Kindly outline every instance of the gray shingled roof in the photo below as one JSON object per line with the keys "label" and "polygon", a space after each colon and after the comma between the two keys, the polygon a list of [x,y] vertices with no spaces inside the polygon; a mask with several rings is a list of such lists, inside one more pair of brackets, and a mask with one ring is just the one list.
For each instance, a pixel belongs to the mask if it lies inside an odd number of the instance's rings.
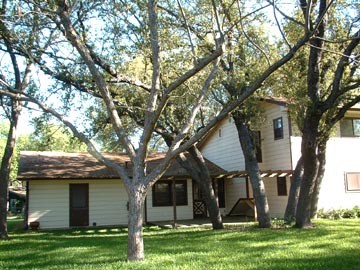
{"label": "gray shingled roof", "polygon": [[[22,181],[37,180],[50,180],[73,179],[117,179],[120,177],[117,174],[99,162],[88,153],[76,153],[54,152],[44,152],[22,151],[20,157],[19,163],[18,180]],[[104,153],[104,156],[115,162],[124,166],[129,176],[131,176],[132,170],[132,164],[128,156],[122,153]],[[187,177],[190,175],[182,168],[178,162],[174,160],[163,176],[163,178],[176,177]],[[206,160],[206,164],[210,172],[210,175],[214,177],[220,175],[226,174],[226,171],[221,168],[210,161]],[[161,161],[164,156],[161,152],[148,157],[148,171],[151,171]]]}

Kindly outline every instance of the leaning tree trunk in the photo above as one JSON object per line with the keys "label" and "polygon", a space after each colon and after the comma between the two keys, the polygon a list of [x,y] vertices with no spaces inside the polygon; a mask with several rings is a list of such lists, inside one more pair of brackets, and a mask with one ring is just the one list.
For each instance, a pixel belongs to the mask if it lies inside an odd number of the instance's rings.
{"label": "leaning tree trunk", "polygon": [[257,160],[255,147],[251,132],[246,124],[244,124],[240,116],[238,115],[233,116],[235,124],[237,129],[240,142],[244,156],[245,160],[245,164],[246,170],[250,178],[254,196],[257,214],[257,218],[259,223],[259,227],[263,228],[267,228],[271,227],[271,220],[267,198],[264,184],[260,175],[259,168]]}
{"label": "leaning tree trunk", "polygon": [[143,221],[144,203],[146,196],[146,190],[140,185],[135,185],[127,188],[129,200],[128,227],[127,255],[127,260],[132,261],[143,260],[144,258],[143,228]]}
{"label": "leaning tree trunk", "polygon": [[204,196],[206,206],[209,213],[210,219],[212,224],[212,228],[215,230],[224,228],[220,211],[218,203],[212,184],[212,180],[210,176],[209,172],[204,159],[200,151],[194,146],[188,150],[192,158],[189,158],[185,155],[180,155],[177,159],[183,168],[185,168],[192,178],[194,180],[198,183],[201,190]]}
{"label": "leaning tree trunk", "polygon": [[301,148],[304,167],[304,172],[302,181],[300,191],[296,214],[296,222],[295,226],[301,228],[312,227],[311,218],[312,200],[312,196],[314,193],[315,184],[318,172],[319,166],[317,155],[317,149],[318,145],[315,134],[317,129],[308,128],[304,132],[302,138],[302,143]]}
{"label": "leaning tree trunk", "polygon": [[10,126],[8,134],[7,142],[2,160],[0,171],[0,239],[8,239],[7,222],[7,206],[8,186],[10,177],[11,167],[11,162],[13,155],[15,146],[16,138],[16,134],[18,122],[19,115],[20,113],[19,106],[18,102],[12,101],[12,109],[10,122]]}
{"label": "leaning tree trunk", "polygon": [[319,196],[321,185],[324,175],[325,171],[326,159],[326,142],[324,143],[320,143],[318,147],[318,155],[319,166],[317,175],[311,201],[311,218],[315,218],[317,213]]}
{"label": "leaning tree trunk", "polygon": [[303,164],[302,157],[300,157],[295,168],[294,173],[292,177],[290,189],[287,206],[285,211],[284,218],[285,223],[289,224],[295,220],[297,204],[298,204],[299,195],[301,182],[303,175]]}

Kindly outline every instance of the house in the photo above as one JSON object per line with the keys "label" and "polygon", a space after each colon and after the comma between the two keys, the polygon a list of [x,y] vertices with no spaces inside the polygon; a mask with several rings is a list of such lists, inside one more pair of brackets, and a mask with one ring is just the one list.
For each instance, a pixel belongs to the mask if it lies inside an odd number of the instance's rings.
{"label": "house", "polygon": [[[265,114],[266,119],[257,134],[257,141],[259,168],[263,177],[271,215],[273,217],[283,217],[288,198],[291,175],[300,156],[301,137],[289,115],[288,105],[284,100],[273,98],[267,98],[260,102]],[[345,117],[337,126],[333,135],[327,144],[326,163],[326,169],[319,197],[318,208],[328,209],[351,208],[360,204],[360,107],[354,107],[346,113]],[[236,128],[231,117],[221,122],[202,143],[200,147],[204,157],[228,171],[227,176],[232,178],[225,180],[225,206],[221,212],[225,215],[233,214],[240,202],[252,199],[252,194],[245,168],[245,164]]]}
{"label": "house", "polygon": [[[127,195],[122,182],[115,174],[86,153],[21,152],[18,179],[27,183],[27,223],[38,221],[41,228],[63,228],[80,226],[127,225]],[[300,154],[301,138],[289,115],[288,105],[283,99],[267,98],[260,102],[266,118],[257,135],[258,160],[268,199],[271,217],[283,217],[287,202],[292,174]],[[213,180],[221,211],[224,216],[241,215],[252,216],[256,213],[252,191],[245,167],[244,159],[235,126],[231,117],[220,122],[206,138],[198,145],[204,155]],[[360,152],[360,108],[352,108],[338,125],[328,143],[326,169],[320,193],[318,207],[326,209],[350,208],[360,204],[360,160],[358,156]],[[146,222],[170,220],[183,220],[206,216],[207,212],[199,188],[175,160],[162,178],[156,183],[147,196],[144,214]],[[106,154],[107,157],[124,166],[130,175],[132,166],[125,154]],[[163,154],[155,154],[148,159],[148,169],[151,170],[162,158]],[[176,207],[172,201],[173,186],[176,190]]]}
{"label": "house", "polygon": [[[88,153],[40,152],[25,152],[20,155],[18,180],[26,181],[27,197],[26,223],[29,225],[38,222],[41,229],[56,228],[64,228],[82,226],[126,225],[128,221],[128,197],[122,182],[114,172],[101,164]],[[200,195],[199,189],[196,183],[192,181],[188,173],[174,160],[161,179],[153,187],[149,193],[145,203],[144,216],[146,222],[169,220],[193,219],[195,217],[206,215],[206,209],[202,201],[198,200]],[[132,169],[132,165],[126,154],[103,154],[109,159],[124,166],[130,176]],[[207,166],[215,182],[222,182],[215,178],[221,175],[225,175],[225,171],[208,160]],[[148,170],[151,171],[160,161],[165,154],[154,154],[148,158]],[[220,199],[224,197],[220,188],[216,191]],[[173,204],[173,192],[176,193],[176,205]]]}

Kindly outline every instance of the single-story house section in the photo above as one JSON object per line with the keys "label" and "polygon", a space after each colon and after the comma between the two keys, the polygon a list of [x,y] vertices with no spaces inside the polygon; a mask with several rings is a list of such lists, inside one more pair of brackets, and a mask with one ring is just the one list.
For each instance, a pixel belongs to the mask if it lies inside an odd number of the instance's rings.
{"label": "single-story house section", "polygon": [[[128,219],[128,197],[123,183],[115,173],[100,163],[88,153],[40,152],[23,151],[20,156],[18,180],[26,181],[27,197],[26,224],[38,222],[41,229],[74,227],[83,226],[96,226],[127,225]],[[175,211],[177,220],[193,219],[202,215],[207,216],[206,209],[199,198],[199,190],[186,171],[175,160],[159,181],[153,186],[148,195],[145,203],[144,216],[146,222],[173,220]],[[218,183],[216,191],[220,203],[224,200],[223,180],[218,177],[227,173],[224,170],[208,160],[207,166],[213,179]],[[131,176],[132,165],[128,157],[124,154],[103,154],[108,158],[124,166]],[[164,154],[155,154],[148,158],[148,170],[152,169],[163,158]],[[176,209],[174,209],[172,197],[173,189],[176,194]]]}

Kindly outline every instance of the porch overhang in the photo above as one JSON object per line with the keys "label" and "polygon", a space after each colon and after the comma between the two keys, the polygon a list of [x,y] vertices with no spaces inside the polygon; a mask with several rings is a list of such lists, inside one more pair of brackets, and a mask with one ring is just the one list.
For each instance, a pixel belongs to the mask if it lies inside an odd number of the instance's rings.
{"label": "porch overhang", "polygon": [[[260,176],[263,177],[285,177],[292,176],[293,174],[293,170],[260,170]],[[248,171],[231,171],[224,174],[221,174],[215,177],[216,178],[223,178],[228,179],[244,177],[248,177],[250,175],[246,172]]]}

